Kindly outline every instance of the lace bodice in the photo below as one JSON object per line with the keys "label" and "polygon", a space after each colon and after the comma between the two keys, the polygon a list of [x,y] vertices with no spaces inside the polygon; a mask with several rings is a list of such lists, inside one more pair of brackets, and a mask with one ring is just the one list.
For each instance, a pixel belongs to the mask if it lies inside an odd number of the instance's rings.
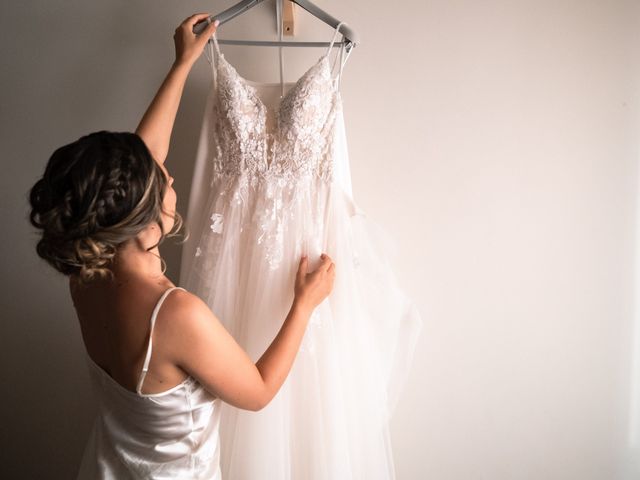
{"label": "lace bodice", "polygon": [[256,88],[240,75],[220,51],[215,33],[213,39],[214,50],[211,54],[215,94],[213,131],[216,147],[213,157],[213,175],[244,176],[253,184],[265,180],[276,181],[283,184],[297,181],[304,178],[317,177],[330,183],[332,179],[332,147],[333,129],[337,110],[341,108],[337,78],[333,77],[329,56],[335,37],[326,53],[319,58],[280,99],[274,116],[275,122],[273,129],[269,129],[267,119],[268,110],[258,94]]}
{"label": "lace bodice", "polygon": [[[313,239],[314,244],[321,241],[329,191],[342,177],[336,165],[336,153],[340,148],[337,134],[342,117],[342,110],[339,88],[340,74],[348,56],[343,59],[344,41],[332,67],[330,54],[340,28],[339,24],[327,51],[284,94],[284,82],[274,113],[268,110],[268,102],[261,99],[257,88],[239,74],[220,51],[215,34],[209,48],[213,77],[207,124],[207,148],[210,165],[210,204],[206,207],[210,229],[197,246],[194,256],[198,258],[198,269],[202,271],[213,269],[218,260],[224,234],[235,231],[260,247],[270,269],[278,269],[284,257],[285,232],[293,215],[304,215],[308,225],[295,235],[300,249],[306,236]],[[337,76],[332,74],[339,58],[341,62]]]}

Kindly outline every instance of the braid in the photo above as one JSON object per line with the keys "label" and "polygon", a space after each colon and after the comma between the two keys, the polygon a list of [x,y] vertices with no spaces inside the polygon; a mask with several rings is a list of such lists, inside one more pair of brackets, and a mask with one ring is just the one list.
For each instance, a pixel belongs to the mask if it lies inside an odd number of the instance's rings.
{"label": "braid", "polygon": [[[89,281],[97,277],[114,277],[110,267],[120,245],[134,237],[152,223],[158,223],[162,233],[158,246],[165,238],[162,226],[162,204],[167,184],[165,177],[140,137],[135,134],[100,131],[83,137],[56,150],[50,158],[42,178],[37,181],[30,191],[29,197],[32,209],[29,215],[31,224],[42,231],[42,236],[35,247],[38,255],[64,274],[79,274],[82,281]],[[182,217],[176,211],[174,226],[177,232],[182,225]]]}

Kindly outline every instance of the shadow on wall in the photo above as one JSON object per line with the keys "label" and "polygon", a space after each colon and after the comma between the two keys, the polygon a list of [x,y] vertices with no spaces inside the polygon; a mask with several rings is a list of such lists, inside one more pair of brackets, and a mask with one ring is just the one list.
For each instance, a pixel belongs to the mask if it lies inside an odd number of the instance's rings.
{"label": "shadow on wall", "polygon": [[[177,24],[190,13],[189,6],[178,4],[150,12],[150,2],[44,2],[26,1],[5,6],[0,21],[12,46],[3,49],[5,64],[9,66],[0,82],[5,92],[16,92],[3,101],[3,144],[6,157],[19,163],[9,176],[4,205],[12,216],[6,220],[15,223],[5,245],[13,249],[13,254],[3,262],[7,273],[11,272],[11,285],[3,288],[6,300],[4,338],[12,338],[3,350],[3,382],[11,386],[5,398],[5,416],[0,478],[75,478],[81,455],[97,412],[95,399],[89,387],[88,374],[82,359],[82,342],[65,277],[51,269],[35,252],[36,237],[28,221],[28,190],[42,174],[46,161],[56,148],[97,130],[133,131],[174,59],[173,32]],[[185,209],[190,170],[185,158],[193,162],[196,134],[179,118],[185,115],[199,123],[206,86],[204,82],[186,90],[176,122],[170,160],[181,170],[175,178],[183,184],[179,200]],[[171,238],[162,243],[169,276],[177,282],[180,246]],[[207,79],[205,65],[199,64],[192,73]]]}

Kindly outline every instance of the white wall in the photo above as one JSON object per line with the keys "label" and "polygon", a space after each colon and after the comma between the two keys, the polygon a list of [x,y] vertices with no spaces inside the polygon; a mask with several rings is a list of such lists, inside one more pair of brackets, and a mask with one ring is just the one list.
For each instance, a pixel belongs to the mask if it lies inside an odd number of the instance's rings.
{"label": "white wall", "polygon": [[[425,325],[408,387],[392,424],[398,479],[485,480],[600,480],[640,478],[640,289],[637,244],[640,233],[638,152],[640,145],[640,1],[445,1],[315,0],[318,5],[353,26],[363,38],[345,68],[342,87],[356,201],[398,241],[397,273],[424,313]],[[2,478],[73,478],[95,410],[82,355],[82,342],[64,280],[35,256],[33,232],[26,221],[26,194],[55,148],[96,129],[133,130],[173,60],[173,29],[189,14],[200,11],[220,12],[233,1],[133,2],[23,1],[0,6],[1,91],[0,128],[4,174],[0,176],[0,206],[6,234],[0,240],[3,272],[0,365],[3,397],[0,474]],[[203,57],[190,76],[177,118],[168,165],[176,178],[180,209],[185,213],[190,177],[210,71]],[[277,82],[277,49],[222,46],[244,77]],[[220,29],[220,38],[274,38],[273,2],[267,2]],[[294,79],[310,65],[316,54],[304,49],[286,49],[286,79]],[[300,12],[300,39],[330,39],[332,30]],[[170,277],[177,281],[179,247],[165,244]]]}

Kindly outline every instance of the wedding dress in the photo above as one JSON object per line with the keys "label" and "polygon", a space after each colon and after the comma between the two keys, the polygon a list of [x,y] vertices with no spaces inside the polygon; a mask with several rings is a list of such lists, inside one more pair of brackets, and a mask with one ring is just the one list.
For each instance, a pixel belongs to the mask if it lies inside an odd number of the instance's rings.
{"label": "wedding dress", "polygon": [[[385,234],[353,201],[339,78],[346,60],[342,43],[338,73],[334,75],[330,54],[339,30],[338,25],[328,50],[284,93],[284,84],[262,84],[244,79],[221,53],[215,34],[209,48],[213,79],[206,103],[186,221],[191,236],[183,247],[180,284],[203,299],[252,359],[256,362],[275,338],[292,303],[296,271],[302,254],[309,255],[309,269],[315,268],[323,251],[337,264],[334,288],[329,297],[314,310],[288,378],[270,403],[259,412],[241,410],[222,403],[220,426],[221,469],[224,480],[302,480],[395,479],[388,423],[408,373],[422,321],[417,310],[398,285],[389,261],[390,246]],[[273,94],[280,85],[282,97]]]}

